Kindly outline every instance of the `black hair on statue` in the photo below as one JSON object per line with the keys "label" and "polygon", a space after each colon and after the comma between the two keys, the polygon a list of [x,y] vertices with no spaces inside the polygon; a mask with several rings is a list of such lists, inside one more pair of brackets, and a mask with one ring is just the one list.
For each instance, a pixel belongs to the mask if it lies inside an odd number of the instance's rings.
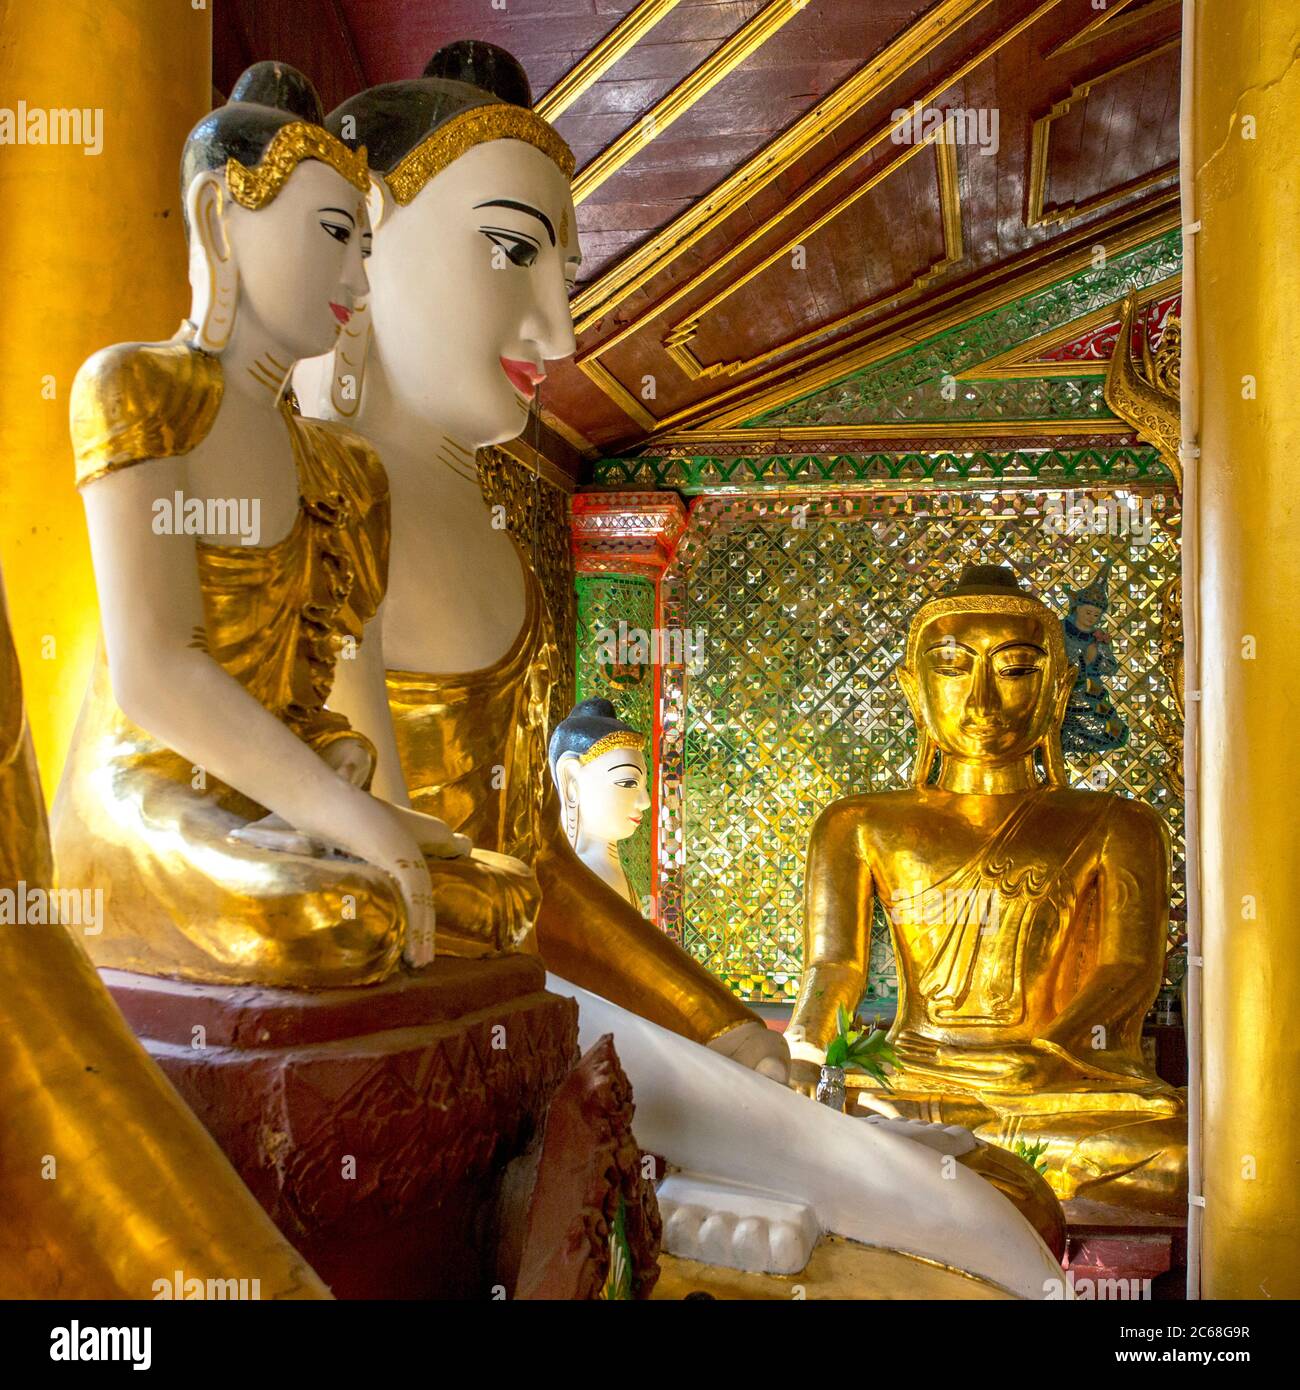
{"label": "black hair on statue", "polygon": [[391,172],[407,154],[449,119],[475,107],[502,103],[532,109],[531,87],[522,65],[505,50],[479,40],[462,40],[438,50],[429,61],[421,78],[383,84],[361,91],[326,116],[326,127],[352,147],[365,146],[370,167],[383,175]]}
{"label": "black hair on statue", "polygon": [[424,78],[447,79],[471,85],[496,96],[500,101],[530,109],[533,105],[531,87],[526,72],[518,60],[505,50],[492,44],[476,40],[460,40],[439,50],[427,63],[423,73]]}
{"label": "black hair on statue", "polygon": [[639,733],[633,727],[617,717],[613,704],[608,699],[592,698],[580,701],[554,731],[549,742],[548,757],[553,775],[560,758],[569,753],[580,755],[586,752],[601,739],[612,733],[619,732]]}
{"label": "black hair on statue", "polygon": [[297,69],[283,63],[264,61],[253,64],[236,81],[228,101],[197,123],[188,137],[182,154],[181,175],[182,207],[190,185],[197,176],[210,170],[223,170],[231,157],[250,168],[258,164],[278,129],[297,121],[323,126],[324,116],[320,99],[311,81]]}

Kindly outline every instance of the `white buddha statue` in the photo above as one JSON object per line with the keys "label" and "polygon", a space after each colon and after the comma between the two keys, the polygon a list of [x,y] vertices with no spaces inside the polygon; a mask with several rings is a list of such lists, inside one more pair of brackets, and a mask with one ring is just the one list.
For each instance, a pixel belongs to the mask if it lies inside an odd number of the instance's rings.
{"label": "white buddha statue", "polygon": [[72,391],[73,440],[102,613],[103,642],[54,810],[53,839],[63,881],[105,891],[106,923],[88,945],[97,965],[213,983],[313,986],[368,984],[433,959],[435,923],[446,951],[480,955],[519,946],[530,937],[539,893],[531,871],[502,855],[478,854],[440,819],[412,809],[399,783],[372,795],[375,763],[396,757],[378,620],[388,569],[390,504],[385,473],[372,447],[345,427],[299,417],[286,389],[294,362],[330,349],[367,294],[369,176],[364,151],[352,151],[323,127],[317,95],[300,72],[261,62],[239,79],[230,101],[194,127],[181,158],[193,298],[191,316],[171,342],[121,344],[98,353],[81,368]]}
{"label": "white buddha statue", "polygon": [[550,765],[560,799],[564,832],[577,857],[597,876],[631,905],[638,906],[617,846],[634,835],[651,803],[648,791],[644,736],[617,718],[613,704],[604,698],[582,700],[552,734],[549,746]]}

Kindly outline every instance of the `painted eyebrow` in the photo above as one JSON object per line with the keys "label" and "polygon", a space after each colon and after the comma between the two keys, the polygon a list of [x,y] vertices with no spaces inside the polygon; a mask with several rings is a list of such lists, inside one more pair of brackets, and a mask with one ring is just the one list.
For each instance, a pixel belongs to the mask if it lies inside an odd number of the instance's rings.
{"label": "painted eyebrow", "polygon": [[630,768],[638,773],[644,770],[636,764],[620,764],[608,769],[612,772],[626,768]]}
{"label": "painted eyebrow", "polygon": [[1046,655],[1046,650],[1038,644],[1028,640],[1015,640],[1003,644],[994,650],[994,656],[1008,651],[1021,650],[1027,650],[1039,655]]}
{"label": "painted eyebrow", "polygon": [[534,217],[545,226],[552,246],[556,246],[556,234],[552,223],[545,213],[527,204],[508,199],[487,200],[475,206],[475,210],[490,207],[500,207],[515,210]]}
{"label": "painted eyebrow", "polygon": [[972,656],[976,655],[973,649],[960,642],[952,640],[943,640],[926,648],[926,655],[935,652],[945,652],[960,651]]}
{"label": "painted eyebrow", "polygon": [[322,213],[329,212],[336,213],[348,218],[353,227],[356,225],[355,218],[345,209],[334,207],[325,207],[317,210]]}

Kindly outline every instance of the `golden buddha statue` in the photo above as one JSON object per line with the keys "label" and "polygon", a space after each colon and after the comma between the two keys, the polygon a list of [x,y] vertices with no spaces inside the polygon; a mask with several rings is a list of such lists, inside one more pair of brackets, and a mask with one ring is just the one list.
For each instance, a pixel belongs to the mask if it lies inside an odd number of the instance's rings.
{"label": "golden buddha statue", "polygon": [[813,829],[808,852],[804,932],[805,976],[788,1036],[802,1088],[835,1032],[837,1007],[853,1012],[864,991],[873,901],[879,897],[890,921],[899,975],[899,1009],[890,1037],[898,1061],[888,1098],[903,1115],[957,1123],[994,1142],[1039,1144],[1055,1193],[1181,1215],[1186,1206],[1185,1098],[1154,1074],[1141,1054],[1141,1025],[1160,987],[1169,904],[1169,846],[1163,823],[1148,805],[1119,795],[1068,788],[1058,738],[1075,671],[1066,658],[1060,619],[1003,569],[975,565],[948,594],[923,604],[911,623],[899,677],[919,730],[913,789],[848,797],[826,808]]}
{"label": "golden buddha statue", "polygon": [[443,953],[479,956],[529,947],[539,891],[531,871],[505,856],[475,850],[443,822],[412,809],[400,787],[383,800],[370,790],[377,762],[396,757],[377,616],[387,583],[390,507],[386,475],[372,448],[347,428],[299,416],[287,388],[294,361],[328,350],[367,293],[369,171],[364,157],[324,130],[319,100],[305,77],[282,64],[258,63],[238,81],[229,102],[196,125],[184,149],[182,172],[191,257],[192,316],[171,343],[117,345],[93,356],[77,375],[71,404],[74,446],[101,602],[104,638],[54,809],[54,841],[62,882],[105,892],[108,920],[88,945],[97,965],[204,982],[308,987],[368,984],[433,959],[435,940]]}
{"label": "golden buddha statue", "polygon": [[52,892],[53,868],[44,804],[25,714],[20,674],[0,587],[0,920],[0,1022],[6,1042],[0,1052],[0,1182],[5,1200],[0,1226],[0,1298],[152,1298],[178,1271],[204,1282],[257,1279],[266,1298],[326,1298],[329,1291],[274,1226],[202,1125],[137,1042],[77,941],[100,925],[79,889]]}

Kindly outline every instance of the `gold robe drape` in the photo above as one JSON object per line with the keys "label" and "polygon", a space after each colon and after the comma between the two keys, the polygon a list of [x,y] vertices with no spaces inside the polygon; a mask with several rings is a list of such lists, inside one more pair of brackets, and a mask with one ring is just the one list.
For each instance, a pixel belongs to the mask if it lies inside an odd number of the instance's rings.
{"label": "gold robe drape", "polygon": [[559,976],[677,1033],[704,1042],[756,1017],[717,980],[579,861],[562,833],[559,804],[547,760],[547,720],[551,688],[560,680],[556,643],[537,576],[524,560],[527,591],[525,622],[509,652],[493,666],[458,676],[394,670],[388,672],[389,696],[407,785],[415,808],[443,819],[482,847],[511,855],[534,867],[543,892],[536,939],[545,965]]}
{"label": "gold robe drape", "polygon": [[[269,851],[229,839],[230,831],[260,817],[265,810],[182,759],[128,719],[117,706],[101,649],[54,809],[55,846],[63,881],[105,892],[104,930],[88,946],[99,965],[206,982],[322,987],[376,982],[398,969],[406,915],[395,883],[382,869],[348,857]],[[338,425],[299,417],[283,411],[298,470],[300,508],[290,532],[273,546],[197,546],[207,651],[267,708],[317,751],[341,736],[357,737],[345,718],[326,707],[336,664],[349,643],[359,643],[386,590],[390,520],[387,478],[370,445]],[[187,452],[199,444],[217,415],[222,388],[220,361],[175,342],[113,348],[86,363],[73,390],[74,439],[81,486],[117,469]],[[441,953],[483,955],[529,947],[539,890],[531,873],[478,853],[467,860],[430,860]]]}

